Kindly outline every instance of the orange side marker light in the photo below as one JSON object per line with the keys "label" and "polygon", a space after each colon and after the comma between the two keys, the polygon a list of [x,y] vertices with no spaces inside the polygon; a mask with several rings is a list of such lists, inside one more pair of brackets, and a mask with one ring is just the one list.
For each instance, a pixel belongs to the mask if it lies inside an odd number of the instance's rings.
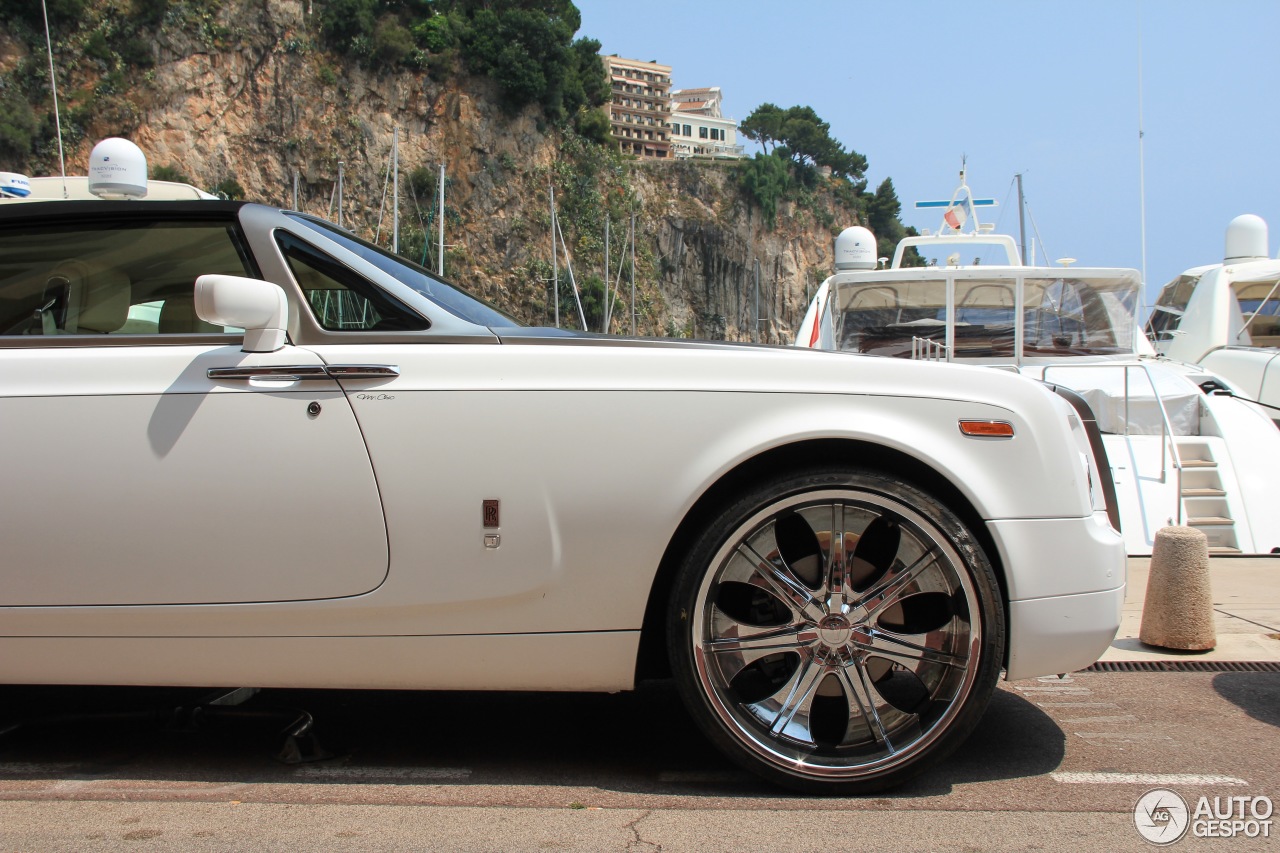
{"label": "orange side marker light", "polygon": [[971,420],[961,419],[959,423],[959,428],[962,434],[972,437],[991,438],[1013,438],[1014,430],[1011,424],[1005,421],[983,420]]}

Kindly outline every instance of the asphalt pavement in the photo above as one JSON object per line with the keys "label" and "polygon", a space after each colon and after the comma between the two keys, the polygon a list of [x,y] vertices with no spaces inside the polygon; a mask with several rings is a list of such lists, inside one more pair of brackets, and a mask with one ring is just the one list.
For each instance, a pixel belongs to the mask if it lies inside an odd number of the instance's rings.
{"label": "asphalt pavement", "polygon": [[1145,645],[1139,639],[1151,561],[1151,557],[1131,557],[1128,564],[1128,584],[1122,622],[1116,638],[1100,660],[1110,662],[1179,661],[1260,662],[1280,662],[1280,555],[1255,557],[1233,556],[1210,557],[1210,581],[1214,627],[1218,644],[1212,651],[1192,652],[1163,649]]}

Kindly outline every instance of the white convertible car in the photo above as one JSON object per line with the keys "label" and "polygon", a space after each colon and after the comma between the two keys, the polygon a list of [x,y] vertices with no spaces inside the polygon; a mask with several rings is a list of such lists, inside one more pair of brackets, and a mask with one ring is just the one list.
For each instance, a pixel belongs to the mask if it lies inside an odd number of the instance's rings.
{"label": "white convertible car", "polygon": [[4,559],[0,572],[0,683],[434,689],[620,691],[648,678],[672,676],[698,725],[739,763],[781,784],[814,792],[863,792],[902,782],[943,757],[975,727],[1002,672],[1011,680],[1068,671],[1091,664],[1115,636],[1124,592],[1125,550],[1107,497],[1108,467],[1087,408],[1045,384],[987,369],[778,348],[599,338],[526,327],[412,265],[316,218],[262,206],[218,201],[57,201],[0,206],[0,453]]}

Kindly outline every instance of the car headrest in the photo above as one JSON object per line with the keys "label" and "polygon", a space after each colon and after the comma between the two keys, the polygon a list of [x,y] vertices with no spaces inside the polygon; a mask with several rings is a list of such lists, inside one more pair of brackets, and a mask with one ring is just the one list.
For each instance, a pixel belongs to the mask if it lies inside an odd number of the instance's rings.
{"label": "car headrest", "polygon": [[127,275],[116,269],[80,260],[61,262],[50,275],[50,280],[64,279],[68,286],[66,319],[63,331],[67,333],[106,333],[116,331],[126,323],[131,302],[131,282]]}

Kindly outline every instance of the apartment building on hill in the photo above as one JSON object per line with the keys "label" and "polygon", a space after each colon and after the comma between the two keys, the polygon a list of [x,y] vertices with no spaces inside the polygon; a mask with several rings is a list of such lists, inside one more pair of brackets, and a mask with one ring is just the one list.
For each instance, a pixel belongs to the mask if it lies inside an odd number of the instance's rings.
{"label": "apartment building on hill", "polygon": [[609,110],[611,133],[623,152],[640,157],[662,159],[698,157],[719,158],[736,158],[744,156],[743,147],[737,143],[737,121],[723,116],[721,109],[722,95],[719,87],[671,90],[671,66],[608,55],[602,58],[610,78],[612,94]]}
{"label": "apartment building on hill", "polygon": [[620,144],[623,152],[643,157],[666,159],[671,157],[670,128],[671,104],[670,99],[671,67],[656,63],[621,58],[615,55],[602,57],[611,80],[612,100],[609,109],[612,135]]}

